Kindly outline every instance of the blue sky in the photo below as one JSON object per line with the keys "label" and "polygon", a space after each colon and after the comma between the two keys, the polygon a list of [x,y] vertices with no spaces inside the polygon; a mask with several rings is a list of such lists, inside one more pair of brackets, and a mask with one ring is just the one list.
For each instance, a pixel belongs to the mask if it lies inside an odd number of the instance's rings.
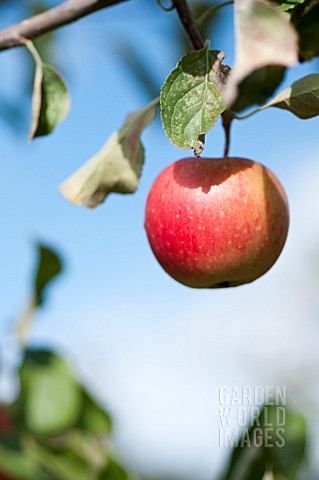
{"label": "blue sky", "polygon": [[[112,195],[96,211],[70,205],[58,191],[58,185],[100,148],[112,131],[118,128],[128,112],[143,106],[149,100],[113,51],[118,38],[123,38],[137,48],[160,85],[177,61],[179,56],[173,34],[179,26],[173,13],[165,13],[148,3],[137,0],[99,13],[60,31],[54,57],[68,83],[72,99],[71,113],[51,136],[27,144],[30,99],[22,101],[23,133],[3,122],[0,126],[1,187],[0,194],[1,244],[0,255],[1,328],[3,344],[11,356],[11,319],[22,311],[27,301],[34,258],[33,242],[40,240],[57,247],[65,256],[66,272],[51,292],[48,308],[38,312],[32,334],[34,342],[55,345],[66,353],[78,373],[113,411],[116,419],[115,445],[135,470],[171,472],[184,478],[208,480],[222,467],[227,451],[217,448],[218,412],[217,408],[218,390],[222,385],[264,385],[278,383],[288,385],[288,400],[309,412],[316,426],[319,394],[311,379],[318,373],[319,361],[315,340],[319,331],[316,324],[318,273],[317,269],[319,224],[318,217],[318,119],[302,121],[285,112],[273,109],[233,126],[231,154],[258,160],[273,169],[287,190],[291,209],[291,226],[285,250],[274,268],[254,284],[223,291],[197,291],[179,285],[163,272],[150,251],[143,226],[145,199],[153,180],[166,165],[186,155],[170,144],[157,122],[148,128],[143,137],[147,158],[137,194],[126,196]],[[21,94],[27,51],[18,49],[0,54],[0,89],[9,99]],[[226,9],[211,48],[224,50],[231,66],[234,61],[231,10]],[[211,156],[221,156],[224,141],[222,129],[218,124],[207,137],[205,153]],[[290,70],[284,85],[315,70],[316,66],[314,62]]]}

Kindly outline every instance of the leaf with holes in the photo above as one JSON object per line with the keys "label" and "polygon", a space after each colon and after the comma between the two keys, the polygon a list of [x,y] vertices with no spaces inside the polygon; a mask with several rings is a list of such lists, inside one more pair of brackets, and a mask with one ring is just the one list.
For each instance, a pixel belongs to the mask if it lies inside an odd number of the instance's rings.
{"label": "leaf with holes", "polygon": [[155,100],[142,109],[128,115],[122,127],[109,138],[107,142],[98,153],[94,156],[83,166],[67,179],[60,187],[61,192],[71,203],[84,205],[89,208],[93,208],[102,203],[107,196],[112,192],[125,194],[130,193],[134,193],[138,187],[144,161],[144,149],[140,139],[143,130],[154,120],[159,99]]}
{"label": "leaf with holes", "polygon": [[225,56],[222,52],[209,50],[209,43],[201,50],[187,52],[167,78],[162,88],[160,97],[161,117],[164,130],[170,141],[178,147],[184,149],[198,149],[200,145],[200,138],[212,128],[225,108],[222,99],[222,92],[229,68],[221,64]]}
{"label": "leaf with holes", "polygon": [[65,84],[63,80],[56,70],[50,65],[43,62],[37,51],[31,41],[27,41],[27,46],[33,57],[36,65],[35,72],[32,101],[32,115],[29,139],[32,140],[33,138],[46,135],[52,132],[59,122],[63,120],[69,112],[70,106],[70,98]]}

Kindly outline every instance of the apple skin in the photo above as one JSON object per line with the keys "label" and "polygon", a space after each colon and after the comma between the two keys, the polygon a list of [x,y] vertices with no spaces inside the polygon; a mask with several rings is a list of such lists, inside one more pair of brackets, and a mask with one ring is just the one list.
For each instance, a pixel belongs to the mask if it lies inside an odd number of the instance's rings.
{"label": "apple skin", "polygon": [[274,265],[282,250],[287,236],[289,223],[289,211],[287,198],[284,189],[275,175],[260,163],[245,158],[185,158],[170,165],[163,170],[156,179],[151,188],[147,199],[145,217],[145,227],[150,245],[159,263],[168,274],[180,283],[193,288],[217,288],[237,286],[252,282],[267,272]]}

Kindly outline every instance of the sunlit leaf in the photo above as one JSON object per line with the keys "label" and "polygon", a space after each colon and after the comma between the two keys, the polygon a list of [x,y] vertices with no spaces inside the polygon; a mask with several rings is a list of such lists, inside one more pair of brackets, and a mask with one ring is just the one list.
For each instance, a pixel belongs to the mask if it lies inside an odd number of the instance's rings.
{"label": "sunlit leaf", "polygon": [[260,110],[270,107],[274,107],[287,110],[302,119],[308,119],[313,117],[319,115],[319,74],[311,74],[295,82],[288,88],[280,93],[272,100],[264,106],[259,109]]}
{"label": "sunlit leaf", "polygon": [[78,418],[81,406],[81,392],[79,386],[71,374],[63,358],[47,350],[26,350],[25,357],[20,369],[21,389],[20,403],[23,409],[25,422],[28,428],[32,432],[43,435],[48,435],[58,433],[71,426]]}
{"label": "sunlit leaf", "polygon": [[305,2],[305,0],[287,0],[287,1],[282,3],[278,2],[279,3],[279,9],[284,12],[287,12],[292,13],[293,10],[299,5]]}
{"label": "sunlit leaf", "polygon": [[103,202],[106,197],[112,192],[125,194],[130,193],[134,193],[138,187],[144,161],[144,148],[141,142],[140,138],[143,131],[155,118],[158,102],[158,98],[142,109],[128,115],[122,127],[110,137],[102,149],[83,166],[68,178],[60,187],[61,193],[71,202],[75,204],[80,204],[90,208],[94,208]]}
{"label": "sunlit leaf", "polygon": [[221,114],[224,110],[221,93],[225,83],[228,69],[221,63],[225,56],[222,52],[209,50],[209,43],[201,50],[187,52],[167,78],[162,88],[160,97],[161,117],[164,130],[169,140],[181,149],[198,149],[200,145],[200,137],[212,128]]}
{"label": "sunlit leaf", "polygon": [[31,41],[27,41],[27,47],[32,54],[35,61],[35,72],[32,102],[32,116],[29,137],[30,140],[36,137],[46,135],[52,132],[59,122],[65,118],[69,111],[70,105],[70,98],[65,84],[61,77],[53,67],[43,62]]}
{"label": "sunlit leaf", "polygon": [[289,66],[298,61],[298,39],[296,31],[289,21],[289,16],[281,11],[269,2],[262,0],[235,0],[235,27],[237,40],[236,43],[236,63],[226,88],[224,98],[227,105],[233,104],[237,96],[237,86],[249,75],[253,72],[268,66]]}

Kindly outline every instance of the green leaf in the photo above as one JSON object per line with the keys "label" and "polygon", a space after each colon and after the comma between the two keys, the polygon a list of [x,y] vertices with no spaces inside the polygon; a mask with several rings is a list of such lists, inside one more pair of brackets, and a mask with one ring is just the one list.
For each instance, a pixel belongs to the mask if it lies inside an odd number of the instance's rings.
{"label": "green leaf", "polygon": [[214,125],[225,108],[222,101],[222,91],[226,78],[228,68],[221,63],[225,56],[222,52],[209,50],[209,43],[201,50],[187,52],[167,78],[162,88],[160,97],[161,117],[164,130],[170,141],[178,147],[184,149],[197,149],[201,147],[201,136],[209,131]]}
{"label": "green leaf", "polygon": [[220,480],[263,480],[266,469],[266,465],[267,461],[264,454],[264,450],[253,447],[251,448],[246,448],[238,447],[238,451],[235,452],[239,455],[232,457],[229,465],[229,469],[226,474],[222,476]]}
{"label": "green leaf", "polygon": [[258,110],[262,110],[270,107],[274,107],[287,110],[302,119],[308,119],[313,117],[319,115],[319,74],[311,74],[295,82],[288,88],[280,93],[271,101]]}
{"label": "green leaf", "polygon": [[283,480],[295,480],[304,457],[306,444],[306,426],[305,419],[300,415],[281,405],[270,404],[264,406],[249,428],[245,428],[234,447],[225,473],[220,480],[262,480],[266,471],[273,473],[272,478]]}
{"label": "green leaf", "polygon": [[3,477],[4,479],[8,478],[9,479],[9,474],[12,480],[15,478],[21,480],[46,480],[49,478],[47,476],[41,469],[33,459],[29,458],[21,448],[14,449],[10,449],[0,444],[0,480],[2,477],[2,472],[8,473],[8,477]]}
{"label": "green leaf", "polygon": [[28,305],[23,314],[17,323],[17,328],[16,326],[17,333],[21,342],[25,343],[27,333],[32,323],[34,313],[36,308],[44,304],[48,287],[54,278],[62,272],[63,266],[62,262],[57,253],[47,246],[38,243],[37,247],[38,259],[33,282],[33,291]]}
{"label": "green leaf", "polygon": [[262,480],[266,471],[267,461],[265,450],[255,445],[254,438],[254,434],[255,430],[259,423],[255,420],[250,428],[245,428],[242,434],[236,443],[232,451],[227,468],[220,480]]}
{"label": "green leaf", "polygon": [[98,480],[129,480],[129,476],[127,472],[115,461],[111,459],[110,460],[107,469],[103,472],[102,472],[98,478]]}
{"label": "green leaf", "polygon": [[103,202],[107,196],[112,192],[125,194],[130,193],[134,193],[138,187],[144,161],[144,149],[140,139],[143,130],[154,120],[159,99],[155,100],[142,109],[128,115],[119,131],[115,132],[108,140],[101,150],[84,165],[67,179],[60,187],[61,192],[71,203],[84,205],[89,208],[94,208]]}
{"label": "green leaf", "polygon": [[291,20],[299,35],[300,41],[299,40],[300,56],[300,60],[309,60],[319,55],[319,2],[316,0],[307,0],[299,5],[293,10]]}
{"label": "green leaf", "polygon": [[296,31],[289,21],[289,16],[282,12],[269,2],[262,0],[236,0],[235,5],[236,54],[236,64],[230,75],[229,81],[225,90],[224,99],[227,105],[232,105],[235,101],[237,97],[237,87],[244,79],[253,72],[268,66],[281,66],[285,67],[294,64],[298,59],[298,39]]}
{"label": "green leaf", "polygon": [[288,12],[291,14],[293,10],[301,4],[305,2],[307,0],[289,0],[286,2],[280,3],[279,8],[280,10],[284,12]]}
{"label": "green leaf", "polygon": [[81,392],[79,386],[71,374],[63,358],[47,350],[27,350],[22,364],[20,368],[21,389],[21,393],[19,401],[24,414],[25,423],[30,431],[37,434],[46,435],[56,434],[61,432],[75,423],[78,419],[81,407]]}
{"label": "green leaf", "polygon": [[38,263],[36,268],[36,272],[34,282],[34,306],[39,306],[43,304],[45,300],[45,296],[49,285],[53,279],[61,273],[63,269],[63,264],[61,259],[57,252],[51,248],[42,244],[37,244],[38,258]]}
{"label": "green leaf", "polygon": [[29,138],[31,140],[36,137],[46,135],[52,132],[59,122],[63,120],[69,112],[70,106],[70,98],[65,83],[61,77],[53,67],[43,62],[37,51],[31,41],[27,41],[26,45],[33,57],[35,62],[35,72],[32,102],[32,117]]}
{"label": "green leaf", "polygon": [[110,434],[112,427],[112,421],[109,413],[100,406],[96,402],[88,392],[83,388],[83,409],[80,420],[80,427],[100,438]]}
{"label": "green leaf", "polygon": [[238,97],[235,103],[231,108],[233,112],[239,112],[256,104],[261,105],[265,103],[273,94],[282,81],[285,73],[285,68],[283,67],[269,66],[271,67],[265,67],[252,73],[241,82],[238,87]]}
{"label": "green leaf", "polygon": [[46,471],[53,475],[53,479],[66,480],[95,480],[96,477],[91,467],[83,462],[80,461],[67,451],[60,452],[56,452],[45,447],[34,441],[29,445],[28,452],[29,456],[36,462]]}
{"label": "green leaf", "polygon": [[274,465],[274,474],[284,475],[289,480],[295,479],[302,463],[306,452],[306,442],[307,428],[305,418],[301,415],[289,409],[285,409],[284,414],[278,415],[278,407],[273,405],[268,407],[268,416],[267,423],[276,426],[278,423],[278,419],[281,415],[283,423],[281,434],[284,442],[284,446],[274,444],[273,448],[269,450],[270,457]]}
{"label": "green leaf", "polygon": [[77,429],[70,432],[64,437],[64,448],[73,454],[77,458],[83,461],[93,469],[99,471],[104,468],[108,460],[108,449],[104,441],[101,441],[89,432]]}

